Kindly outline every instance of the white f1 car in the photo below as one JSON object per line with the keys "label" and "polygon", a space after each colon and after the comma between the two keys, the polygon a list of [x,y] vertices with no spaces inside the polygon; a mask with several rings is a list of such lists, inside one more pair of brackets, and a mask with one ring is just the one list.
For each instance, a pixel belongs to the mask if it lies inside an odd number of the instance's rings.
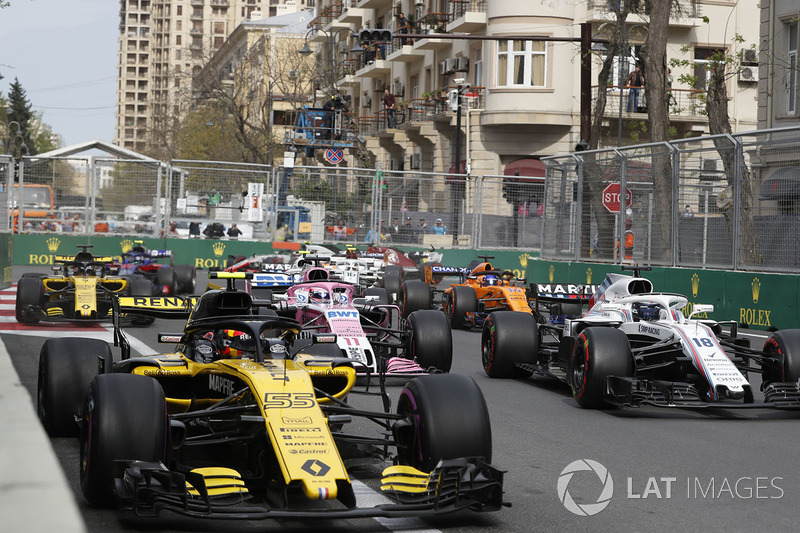
{"label": "white f1 car", "polygon": [[[713,305],[694,305],[689,319],[681,311],[689,303],[685,296],[669,293],[654,293],[651,281],[639,276],[640,267],[622,267],[635,275],[609,274],[589,301],[589,311],[581,318],[566,320],[563,326],[546,323],[534,314],[505,311],[493,313],[487,318],[482,331],[482,360],[485,372],[491,377],[512,377],[536,374],[553,376],[569,384],[579,405],[589,408],[612,406],[706,407],[717,406],[800,408],[800,328],[774,332],[766,342],[763,351],[751,349],[749,340],[738,336],[738,323],[699,319],[697,315],[713,311]],[[748,376],[749,372],[762,373],[763,402],[756,403]]]}

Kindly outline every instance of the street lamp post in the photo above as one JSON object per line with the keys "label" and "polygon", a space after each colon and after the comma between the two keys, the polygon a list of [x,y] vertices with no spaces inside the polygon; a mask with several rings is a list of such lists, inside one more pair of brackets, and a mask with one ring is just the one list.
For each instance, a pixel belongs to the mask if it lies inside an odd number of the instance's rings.
{"label": "street lamp post", "polygon": [[[341,28],[333,32],[329,32],[320,28],[319,29],[312,28],[306,34],[303,48],[299,50],[299,53],[305,56],[311,55],[313,52],[308,43],[308,37],[314,32],[321,32],[327,37],[328,59],[330,63],[329,73],[330,93],[336,93],[336,68],[338,64],[336,60],[335,46],[337,37],[345,31],[352,37],[357,37],[357,34],[348,28]],[[363,51],[357,42],[349,52],[341,52],[345,56],[349,53],[359,53]]]}

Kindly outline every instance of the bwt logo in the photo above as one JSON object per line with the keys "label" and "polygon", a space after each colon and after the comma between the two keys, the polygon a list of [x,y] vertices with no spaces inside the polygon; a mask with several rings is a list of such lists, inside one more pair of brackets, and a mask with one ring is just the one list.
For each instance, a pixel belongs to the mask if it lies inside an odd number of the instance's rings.
{"label": "bwt logo", "polygon": [[[581,459],[571,463],[561,472],[557,484],[557,490],[560,501],[568,511],[580,516],[591,516],[599,513],[607,507],[613,495],[614,488],[612,476],[603,465],[596,461],[588,459]],[[579,504],[574,501],[568,489],[575,472],[590,471],[596,474],[602,485],[602,489],[595,503]]]}

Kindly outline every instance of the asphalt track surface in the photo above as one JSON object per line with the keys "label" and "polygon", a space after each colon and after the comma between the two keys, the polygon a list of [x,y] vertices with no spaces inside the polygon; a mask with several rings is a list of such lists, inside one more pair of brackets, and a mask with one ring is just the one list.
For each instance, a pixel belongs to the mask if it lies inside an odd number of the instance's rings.
{"label": "asphalt track surface", "polygon": [[[318,522],[208,522],[170,517],[155,523],[147,521],[120,522],[114,511],[89,508],[78,490],[78,442],[69,438],[50,440],[88,531],[158,530],[229,531],[408,531],[608,531],[795,530],[800,519],[800,412],[769,409],[746,410],[706,409],[702,412],[652,408],[594,411],[578,408],[565,385],[550,379],[494,380],[485,376],[479,360],[479,331],[454,331],[454,362],[452,371],[472,377],[482,389],[490,411],[493,434],[493,463],[506,470],[505,499],[513,505],[497,513],[448,515],[434,519],[341,520]],[[36,373],[39,350],[47,335],[61,334],[44,326],[14,330],[13,317],[0,325],[0,333],[21,382],[35,403]],[[359,496],[372,506],[381,498],[375,491],[379,468],[369,465],[359,469]],[[176,322],[159,320],[151,327],[128,330],[141,342],[139,349],[156,351],[155,332],[175,331]],[[48,501],[30,501],[30,513],[48,512]],[[759,348],[765,337],[762,332],[746,332],[752,335],[753,348]],[[759,375],[749,376],[756,390],[760,383]],[[204,273],[198,273],[198,288],[205,285]],[[14,279],[18,280],[24,270],[14,267]],[[96,332],[72,332],[84,337]],[[587,514],[581,517],[566,508]],[[104,329],[95,333],[110,337]]]}

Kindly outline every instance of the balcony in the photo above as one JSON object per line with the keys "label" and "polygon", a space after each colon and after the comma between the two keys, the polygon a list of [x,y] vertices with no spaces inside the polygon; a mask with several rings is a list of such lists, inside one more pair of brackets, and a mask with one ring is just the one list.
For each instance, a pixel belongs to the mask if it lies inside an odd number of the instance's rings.
{"label": "balcony", "polygon": [[371,14],[372,10],[352,7],[344,10],[338,20],[339,22],[347,24],[354,24],[360,27],[363,25],[362,20]]}
{"label": "balcony", "polygon": [[[703,20],[699,18],[697,0],[679,0],[680,10],[673,9],[670,19],[670,27],[679,28],[690,28],[699,26]],[[616,15],[611,7],[612,0],[590,0],[587,11],[587,21],[599,23],[616,21]],[[627,20],[628,24],[649,24],[649,1],[643,0],[626,0],[633,3]]]}
{"label": "balcony", "polygon": [[371,9],[391,7],[392,3],[392,0],[362,0],[357,3],[357,8],[367,8]]}
{"label": "balcony", "polygon": [[[399,37],[395,37],[389,47],[387,51],[389,61],[396,61],[406,63],[411,63],[425,58],[425,54],[423,50],[411,44],[412,40],[410,39]],[[402,44],[404,40],[407,44]]]}
{"label": "balcony", "polygon": [[[669,103],[669,116],[671,122],[695,122],[704,124],[708,121],[702,96],[707,91],[690,89],[671,89]],[[622,106],[623,118],[642,120],[647,120],[646,107],[643,112],[627,112],[628,87],[607,86],[607,99],[603,117],[610,119],[618,118],[620,114],[620,102]],[[597,99],[598,86],[592,86],[592,101]],[[652,95],[645,91],[645,103]],[[642,101],[640,96],[640,106]],[[622,89],[622,95],[619,94]]]}
{"label": "balcony", "polygon": [[474,33],[485,30],[487,26],[488,18],[486,12],[486,0],[450,0],[449,9],[451,17],[449,22],[446,28],[448,32],[470,33]]}

